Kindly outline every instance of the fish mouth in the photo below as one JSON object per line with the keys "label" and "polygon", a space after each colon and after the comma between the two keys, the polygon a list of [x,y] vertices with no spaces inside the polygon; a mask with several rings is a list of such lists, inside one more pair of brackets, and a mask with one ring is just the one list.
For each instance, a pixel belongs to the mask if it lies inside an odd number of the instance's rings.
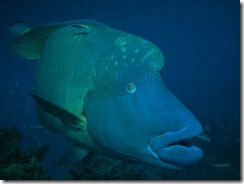
{"label": "fish mouth", "polygon": [[157,136],[152,139],[149,144],[150,149],[153,153],[154,156],[162,162],[170,166],[175,169],[181,169],[196,163],[203,158],[203,153],[201,149],[196,146],[191,144],[188,140],[188,139],[193,138],[201,134],[202,130],[202,128],[200,124],[196,124],[198,125],[188,125],[179,131],[175,132],[168,132]]}

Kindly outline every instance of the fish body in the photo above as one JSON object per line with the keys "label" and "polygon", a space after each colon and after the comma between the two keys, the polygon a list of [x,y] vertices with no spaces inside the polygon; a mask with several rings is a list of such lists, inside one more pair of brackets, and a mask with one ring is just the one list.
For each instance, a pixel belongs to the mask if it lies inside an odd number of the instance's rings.
{"label": "fish body", "polygon": [[[162,52],[152,43],[140,37],[111,28],[104,24],[87,20],[79,20],[62,23],[57,23],[33,29],[17,39],[10,46],[16,54],[27,59],[39,59],[36,70],[35,79],[35,93],[30,95],[36,100],[39,119],[43,126],[54,132],[61,133],[65,135],[74,142],[80,152],[74,155],[86,155],[90,150],[114,158],[165,168],[180,169],[196,163],[202,158],[202,150],[196,146],[187,144],[185,140],[197,136],[203,131],[199,122],[194,116],[165,86],[159,73],[164,64],[164,58]],[[67,151],[73,154],[74,151]]]}

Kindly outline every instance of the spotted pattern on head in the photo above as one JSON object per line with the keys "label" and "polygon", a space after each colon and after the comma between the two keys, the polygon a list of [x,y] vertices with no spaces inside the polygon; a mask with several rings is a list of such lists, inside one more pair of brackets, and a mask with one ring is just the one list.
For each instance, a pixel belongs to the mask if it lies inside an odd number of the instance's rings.
{"label": "spotted pattern on head", "polygon": [[114,38],[114,45],[111,49],[111,53],[100,58],[101,68],[101,75],[103,86],[126,86],[127,84],[137,80],[137,77],[140,77],[140,73],[144,73],[145,69],[154,70],[158,71],[162,69],[164,61],[163,56],[161,52],[155,45],[150,42],[139,37],[138,37],[125,33],[117,37]]}
{"label": "spotted pattern on head", "polygon": [[164,62],[164,60],[162,54],[158,48],[150,42],[144,39],[138,37],[134,37],[133,35],[128,34],[124,34],[124,35],[115,39],[115,44],[121,53],[121,58],[118,57],[117,60],[120,62],[118,63],[123,62],[127,64],[123,66],[127,66],[130,64],[144,64],[146,61],[148,67],[153,70],[161,70],[163,66]]}

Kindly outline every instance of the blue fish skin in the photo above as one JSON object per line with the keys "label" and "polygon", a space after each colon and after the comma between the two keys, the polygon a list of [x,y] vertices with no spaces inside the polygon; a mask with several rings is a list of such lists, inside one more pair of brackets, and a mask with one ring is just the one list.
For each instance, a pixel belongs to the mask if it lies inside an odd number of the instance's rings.
{"label": "blue fish skin", "polygon": [[[159,48],[152,43],[140,37],[111,28],[104,24],[95,21],[85,20],[77,20],[69,22],[50,24],[27,33],[14,42],[13,47],[18,54],[27,59],[39,59],[36,70],[35,79],[35,92],[33,96],[37,101],[37,106],[40,122],[47,128],[63,134],[74,142],[77,149],[91,150],[109,157],[140,163],[162,168],[181,169],[198,162],[203,156],[202,150],[196,146],[187,143],[186,139],[192,138],[201,134],[202,130],[201,124],[191,112],[167,89],[162,80],[160,73],[164,65],[164,57]],[[30,38],[35,36],[35,40]]]}

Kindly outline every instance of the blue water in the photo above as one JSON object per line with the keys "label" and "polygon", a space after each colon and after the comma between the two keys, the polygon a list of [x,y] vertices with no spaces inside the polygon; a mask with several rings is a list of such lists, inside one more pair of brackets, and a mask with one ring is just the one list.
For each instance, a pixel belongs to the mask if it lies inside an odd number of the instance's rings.
{"label": "blue water", "polygon": [[[0,5],[0,19],[1,23],[0,36],[0,85],[0,125],[6,127],[17,126],[24,134],[23,147],[26,149],[43,144],[47,142],[52,146],[45,159],[47,173],[52,175],[52,179],[61,179],[63,175],[67,174],[67,170],[63,167],[54,166],[52,165],[70,143],[61,136],[48,135],[44,130],[37,127],[39,124],[35,110],[35,103],[27,93],[33,91],[33,78],[35,70],[36,61],[27,61],[12,54],[5,46],[9,42],[15,38],[9,31],[10,21],[22,20],[34,27],[56,22],[78,19],[92,19],[106,24],[117,29],[140,36],[156,44],[164,54],[165,60],[165,65],[162,71],[163,80],[168,87],[193,113],[200,121],[207,135],[211,138],[211,142],[197,140],[199,145],[204,151],[204,159],[194,167],[183,171],[175,171],[169,170],[155,171],[155,178],[180,180],[185,179],[196,179],[203,180],[214,179],[218,180],[235,179],[240,179],[240,14],[240,3],[236,0],[155,0],[64,0],[37,1],[25,0],[1,0]],[[211,165],[221,163],[231,164],[227,167],[215,167]]]}

